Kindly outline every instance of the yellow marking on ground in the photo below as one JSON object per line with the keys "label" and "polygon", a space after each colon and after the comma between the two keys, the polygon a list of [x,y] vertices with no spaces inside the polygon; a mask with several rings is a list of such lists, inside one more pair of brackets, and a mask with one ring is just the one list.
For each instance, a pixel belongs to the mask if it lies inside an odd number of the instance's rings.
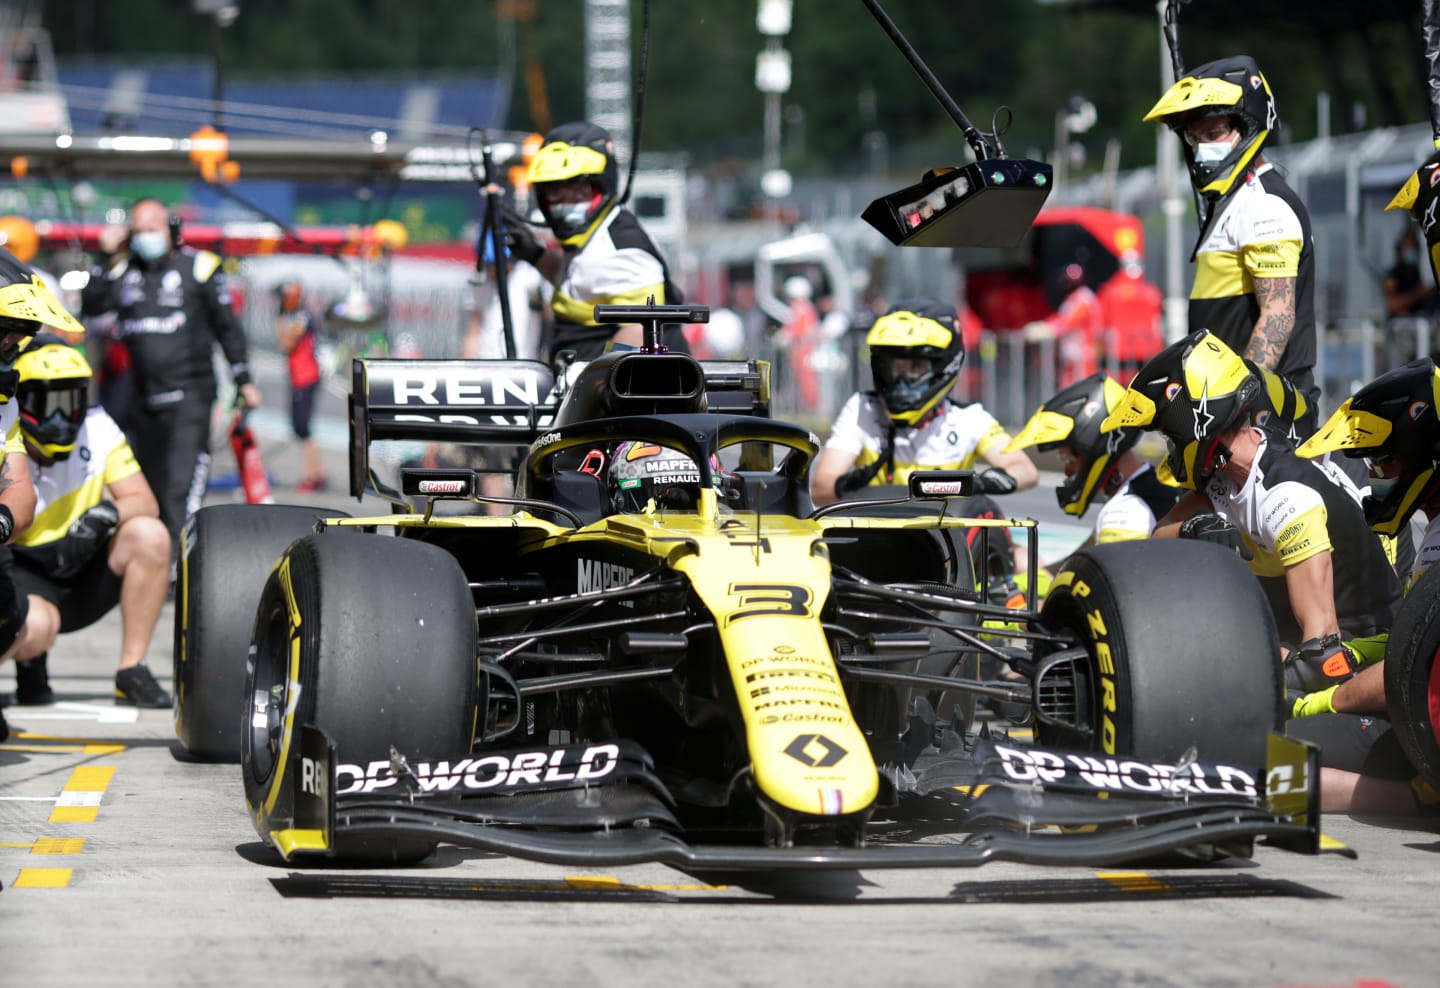
{"label": "yellow marking on ground", "polygon": [[77,854],[82,852],[86,842],[84,838],[42,838],[35,841],[31,851],[32,854]]}
{"label": "yellow marking on ground", "polygon": [[699,883],[673,884],[644,884],[632,885],[624,883],[616,876],[567,876],[564,880],[567,886],[575,890],[674,891],[712,891],[728,889],[728,886]]}
{"label": "yellow marking on ground", "polygon": [[31,848],[34,846],[32,842],[0,842],[0,848]]}
{"label": "yellow marking on ground", "polygon": [[72,876],[72,869],[66,868],[22,868],[11,888],[56,888],[65,887],[69,882]]}
{"label": "yellow marking on ground", "polygon": [[1143,871],[1122,871],[1118,872],[1097,872],[1097,877],[1116,886],[1125,891],[1136,892],[1156,892],[1172,890],[1172,886]]}
{"label": "yellow marking on ground", "polygon": [[113,777],[115,770],[113,766],[79,766],[73,769],[70,777],[56,801],[56,806],[48,820],[53,823],[74,823],[93,822],[97,817],[103,794]]}
{"label": "yellow marking on ground", "polygon": [[78,766],[72,772],[70,778],[64,786],[65,791],[103,792],[108,786],[113,777],[115,770],[114,766]]}
{"label": "yellow marking on ground", "polygon": [[16,733],[11,737],[32,741],[58,742],[58,745],[25,745],[7,744],[7,749],[16,750],[54,752],[78,752],[89,755],[101,755],[116,754],[125,750],[125,745],[111,741],[94,741],[86,739],[55,736],[32,732],[21,731]]}

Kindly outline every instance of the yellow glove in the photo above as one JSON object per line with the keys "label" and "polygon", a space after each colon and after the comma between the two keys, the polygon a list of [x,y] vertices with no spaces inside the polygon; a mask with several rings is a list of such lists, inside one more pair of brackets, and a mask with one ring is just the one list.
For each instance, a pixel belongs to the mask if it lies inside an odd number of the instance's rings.
{"label": "yellow glove", "polygon": [[1295,718],[1336,712],[1333,703],[1333,695],[1339,687],[1340,683],[1319,691],[1302,694],[1291,692],[1286,698],[1294,698],[1290,717]]}

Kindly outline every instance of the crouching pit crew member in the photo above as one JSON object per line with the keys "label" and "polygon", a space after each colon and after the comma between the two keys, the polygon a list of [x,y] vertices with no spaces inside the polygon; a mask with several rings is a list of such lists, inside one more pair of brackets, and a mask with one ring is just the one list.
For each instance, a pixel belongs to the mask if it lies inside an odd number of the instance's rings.
{"label": "crouching pit crew member", "polygon": [[[1380,540],[1367,528],[1357,492],[1343,474],[1298,457],[1286,439],[1255,424],[1257,411],[1266,410],[1265,386],[1252,367],[1214,335],[1202,330],[1167,348],[1141,368],[1119,408],[1102,423],[1102,432],[1119,427],[1159,429],[1168,441],[1167,468],[1188,491],[1156,528],[1155,536],[1202,539],[1233,547],[1245,557],[1266,595],[1281,638],[1285,684],[1292,698],[1351,680],[1360,668],[1361,656],[1344,641],[1387,631],[1400,601],[1400,587]],[[1347,770],[1372,756],[1381,735],[1359,718],[1338,726],[1342,735],[1312,736],[1311,725],[1291,719],[1290,733],[1321,744],[1323,765]],[[1333,794],[1327,808],[1340,808]]]}
{"label": "crouching pit crew member", "polygon": [[[24,346],[47,325],[83,335],[84,329],[64,308],[33,271],[7,251],[0,249],[0,431],[6,437],[0,449],[0,660],[13,657],[26,619],[26,594],[15,585],[11,542],[32,523],[36,499],[29,463],[19,434],[13,427],[18,416],[18,404],[14,399],[18,375],[11,367]],[[9,736],[9,726],[0,713],[0,742]]]}
{"label": "crouching pit crew member", "polygon": [[92,370],[81,353],[54,336],[39,335],[17,359],[19,432],[34,469],[36,497],[35,518],[14,547],[16,588],[27,597],[28,613],[16,652],[23,668],[30,665],[29,690],[48,700],[49,686],[44,680],[46,656],[58,635],[90,626],[119,604],[122,618],[121,653],[114,681],[116,702],[151,708],[170,707],[171,700],[144,662],[168,589],[170,539],[154,497],[121,430],[104,410],[87,404]]}

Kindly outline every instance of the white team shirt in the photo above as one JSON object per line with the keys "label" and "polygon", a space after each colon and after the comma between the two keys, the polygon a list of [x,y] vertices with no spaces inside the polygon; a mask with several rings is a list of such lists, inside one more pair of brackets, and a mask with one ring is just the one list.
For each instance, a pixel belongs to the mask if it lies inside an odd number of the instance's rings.
{"label": "white team shirt", "polygon": [[72,522],[87,510],[105,500],[105,487],[141,471],[124,433],[109,415],[99,407],[89,409],[71,454],[67,459],[43,467],[31,460],[36,496],[34,521],[15,541],[23,546],[43,545],[66,535]]}
{"label": "white team shirt", "polygon": [[1146,464],[1124,481],[1117,490],[1101,507],[1096,519],[1094,530],[1095,544],[1148,538],[1153,532],[1158,520],[1146,501],[1131,491],[1131,485],[1135,480],[1151,470],[1150,464]]}
{"label": "white team shirt", "polygon": [[[1011,438],[995,418],[979,404],[959,405],[946,400],[939,407],[939,412],[918,428],[897,426],[895,431],[893,480],[877,477],[875,483],[904,483],[915,470],[971,469],[978,458],[1007,445]],[[860,391],[849,398],[837,416],[825,447],[855,456],[858,467],[875,462],[882,457],[891,423],[885,407],[877,396]]]}

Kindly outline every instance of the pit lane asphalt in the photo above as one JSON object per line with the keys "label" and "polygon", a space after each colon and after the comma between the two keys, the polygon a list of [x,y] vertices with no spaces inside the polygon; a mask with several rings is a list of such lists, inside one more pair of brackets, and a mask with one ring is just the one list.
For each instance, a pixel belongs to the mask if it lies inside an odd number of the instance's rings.
{"label": "pit lane asphalt", "polygon": [[[171,713],[116,707],[109,698],[120,626],[115,614],[61,641],[49,663],[60,702],[49,708],[6,708],[13,734],[0,753],[0,986],[590,984],[594,985],[953,984],[1071,985],[1433,986],[1434,905],[1440,861],[1440,825],[1409,829],[1392,822],[1327,817],[1324,830],[1359,855],[1306,857],[1261,847],[1252,862],[1163,870],[1040,868],[1001,863],[974,869],[866,872],[859,880],[808,874],[757,888],[713,887],[661,866],[608,869],[560,868],[449,848],[420,869],[351,871],[286,865],[261,845],[246,816],[239,767],[188,762],[175,744]],[[1043,488],[1006,502],[1018,514],[1055,517],[1053,493]],[[169,686],[171,609],[167,606],[149,661]],[[293,478],[294,451],[262,435],[277,476]],[[14,682],[9,665],[0,668],[0,691]],[[315,499],[355,510],[354,502],[333,496]],[[344,462],[329,450],[336,478]]]}

